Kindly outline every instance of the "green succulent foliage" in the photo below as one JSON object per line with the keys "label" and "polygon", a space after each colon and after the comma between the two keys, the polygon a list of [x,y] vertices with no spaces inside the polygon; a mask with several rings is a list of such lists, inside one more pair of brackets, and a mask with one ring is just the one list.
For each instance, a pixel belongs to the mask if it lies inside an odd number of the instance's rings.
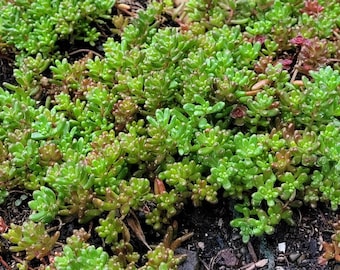
{"label": "green succulent foliage", "polygon": [[72,64],[68,62],[66,58],[61,59],[63,60],[56,59],[49,68],[53,74],[51,81],[55,84],[59,86],[67,85],[69,91],[74,91],[78,90],[81,86],[82,81],[87,77],[85,76],[86,70],[86,64],[83,60],[76,61]]}
{"label": "green succulent foliage", "polygon": [[111,269],[111,262],[108,254],[104,251],[102,247],[96,248],[95,246],[91,245],[86,242],[90,236],[89,234],[85,232],[83,228],[79,230],[75,230],[72,235],[66,239],[67,243],[63,248],[63,255],[55,257],[54,267],[57,269],[68,269],[72,270],[79,269],[85,269],[89,267],[92,269]]}
{"label": "green succulent foliage", "polygon": [[253,36],[269,34],[273,26],[273,22],[272,21],[267,19],[262,19],[264,20],[256,21],[251,21],[246,27],[246,31]]}
{"label": "green succulent foliage", "polygon": [[13,74],[15,78],[18,85],[9,84],[5,82],[4,85],[7,88],[13,91],[20,93],[25,92],[32,96],[38,96],[41,89],[41,82],[43,77],[42,74],[48,67],[51,63],[51,60],[47,58],[46,60],[41,53],[37,53],[35,56],[19,57],[19,55],[16,59],[17,64],[18,68],[14,69]]}
{"label": "green succulent foliage", "polygon": [[339,141],[337,139],[340,134],[339,125],[340,127],[340,121],[336,120],[333,120],[335,121],[329,123],[320,133],[318,137],[319,143],[320,141],[320,147],[318,148],[321,154],[330,160],[335,162],[336,163],[334,164],[339,163],[340,159],[339,153],[340,149]]}
{"label": "green succulent foliage", "polygon": [[96,141],[92,143],[92,149],[86,156],[85,160],[86,166],[86,170],[87,174],[94,177],[94,190],[99,194],[105,194],[105,190],[107,187],[114,188],[118,186],[122,178],[126,175],[127,171],[126,162],[124,161],[122,148],[119,142],[115,137],[114,132],[104,132],[94,140]]}
{"label": "green succulent foliage", "polygon": [[231,222],[231,226],[240,228],[241,233],[243,242],[249,242],[251,236],[259,236],[265,234],[263,233],[269,234],[273,234],[274,230],[273,226],[267,224],[267,219],[265,216],[261,216],[263,217],[258,219],[254,218],[249,218],[235,219]]}
{"label": "green succulent foliage", "polygon": [[[149,128],[149,134],[154,138],[160,134],[163,134],[162,141],[169,141],[168,146],[174,145],[176,146],[180,155],[186,155],[194,150],[192,143],[196,131],[206,129],[213,126],[208,121],[211,115],[216,114],[224,108],[224,102],[218,102],[212,106],[200,96],[195,95],[194,100],[199,104],[187,103],[183,105],[183,110],[175,109],[171,110],[167,108],[163,110],[157,110],[155,114],[156,118],[147,115],[147,119],[150,125]],[[167,135],[167,139],[163,137]]]}
{"label": "green succulent foliage", "polygon": [[[11,95],[2,89],[1,90],[4,99],[1,100],[3,109],[1,112],[1,129],[0,133],[2,134],[1,149],[2,159],[0,160],[1,164],[1,178],[5,185],[9,188],[14,185],[24,186],[29,189],[36,189],[38,186],[34,180],[36,176],[44,173],[45,169],[40,163],[39,152],[39,142],[33,139],[31,125],[38,113],[38,112],[34,107],[34,102],[24,94],[22,95],[18,93]],[[22,181],[28,176],[33,182],[26,181]]]}
{"label": "green succulent foliage", "polygon": [[[326,124],[339,116],[339,109],[337,105],[339,102],[339,88],[340,78],[338,70],[334,70],[329,66],[320,69],[319,72],[311,71],[311,75],[314,79],[312,82],[305,77],[303,79],[306,89],[304,94],[303,94],[295,89],[291,90],[288,95],[284,97],[284,103],[289,102],[293,105],[293,111],[296,115],[296,122],[313,130],[318,129],[317,125]],[[289,111],[288,113],[284,107],[284,116],[292,117]],[[302,104],[303,110],[298,109],[298,103]]]}
{"label": "green succulent foliage", "polygon": [[[104,196],[99,196],[93,199],[93,203],[96,207],[102,211],[113,211],[120,215],[119,216],[123,218],[129,214],[130,210],[137,210],[145,201],[149,200],[153,197],[150,193],[150,185],[149,180],[143,178],[139,178],[133,177],[128,181],[122,179],[117,187],[106,188]],[[110,216],[114,215],[113,213],[108,215]]]}
{"label": "green succulent foliage", "polygon": [[[180,60],[187,56],[188,52],[198,43],[195,39],[190,39],[190,35],[184,35],[180,33],[177,29],[173,28],[164,28],[166,29],[161,29],[152,37],[151,42],[146,48],[143,52],[145,53],[145,57],[143,63],[143,71],[154,71],[160,69],[169,69],[172,65],[176,66]],[[153,70],[147,70],[151,68],[151,65]]]}
{"label": "green succulent foliage", "polygon": [[204,168],[200,165],[195,163],[193,160],[189,161],[189,159],[185,159],[179,163],[168,164],[166,170],[161,172],[159,175],[159,178],[165,181],[169,186],[173,187],[180,192],[182,197],[188,197],[191,193],[191,198],[195,206],[199,206],[204,199],[212,203],[216,203],[218,201],[217,196],[217,190],[221,187],[216,183],[209,183],[207,179],[200,174],[204,172]]}
{"label": "green succulent foliage", "polygon": [[62,114],[65,114],[68,118],[70,122],[70,127],[74,128],[75,135],[83,137],[85,142],[89,142],[95,136],[100,135],[102,131],[106,131],[113,128],[112,117],[113,119],[111,112],[113,107],[113,103],[115,99],[112,94],[110,94],[108,90],[100,86],[88,90],[86,97],[86,101],[81,101],[77,98],[73,103],[70,96],[71,95],[61,94],[56,97],[58,104],[53,108]]}
{"label": "green succulent foliage", "polygon": [[97,230],[98,235],[104,239],[106,243],[114,243],[118,242],[118,237],[120,233],[124,230],[124,226],[122,221],[116,217],[115,211],[111,211],[107,216],[105,219],[101,219],[99,220],[100,226],[96,227],[96,232]]}
{"label": "green succulent foliage", "polygon": [[339,18],[337,15],[340,10],[340,4],[336,1],[319,1],[319,3],[323,8],[321,15],[316,17],[310,16],[306,13],[301,14],[299,21],[299,25],[301,25],[301,33],[305,36],[310,37],[318,35],[322,38],[327,38],[332,35],[332,31],[335,27],[339,25]]}
{"label": "green succulent foliage", "polygon": [[213,128],[208,128],[204,130],[196,132],[194,140],[193,150],[196,150],[195,157],[198,163],[206,167],[214,167],[218,165],[220,159],[227,155],[229,149],[233,149],[233,142],[232,137],[229,130],[222,129],[218,126],[214,126]]}
{"label": "green succulent foliage", "polygon": [[66,124],[66,120],[62,118],[64,118],[62,114],[57,114],[55,110],[56,109],[48,110],[42,106],[39,108],[40,112],[40,113],[37,118],[32,124],[32,129],[31,138],[34,140],[49,139],[55,136],[61,136],[63,131]]}
{"label": "green succulent foliage", "polygon": [[50,188],[43,186],[39,190],[35,190],[33,193],[33,198],[34,200],[29,202],[29,206],[32,210],[36,211],[30,215],[30,219],[36,222],[50,223],[55,217],[57,214],[59,209],[59,205],[58,205],[55,193]]}
{"label": "green succulent foliage", "polygon": [[297,22],[297,18],[292,17],[294,10],[292,5],[285,5],[284,2],[280,1],[274,1],[270,8],[265,14],[265,18],[275,25],[281,24],[286,25],[289,27],[293,25]]}
{"label": "green succulent foliage", "polygon": [[143,270],[147,270],[160,269],[164,270],[171,269],[175,269],[178,265],[180,263],[180,259],[175,257],[174,251],[169,248],[165,247],[164,244],[160,243],[156,248],[152,250],[147,253],[148,262],[141,268],[139,269]]}
{"label": "green succulent foliage", "polygon": [[[250,20],[251,15],[253,11],[257,8],[261,9],[261,5],[258,4],[257,1],[236,1],[232,0],[216,1],[203,0],[205,1],[190,0],[187,5],[189,12],[189,18],[194,22],[200,22],[201,28],[196,28],[201,29],[209,29],[208,30],[214,27],[222,27],[225,23],[234,24],[241,24],[239,25],[247,24]],[[207,6],[209,6],[209,12],[205,11]],[[265,6],[265,3],[262,4]]]}
{"label": "green succulent foliage", "polygon": [[210,174],[211,181],[215,181],[223,186],[227,194],[242,198],[242,191],[253,188],[255,184],[253,178],[271,167],[268,161],[268,154],[264,145],[259,140],[260,136],[253,135],[249,136],[238,132],[234,137],[234,146],[228,149],[224,157],[220,159],[219,164],[215,167],[211,167],[211,176]]}
{"label": "green succulent foliage", "polygon": [[94,177],[90,175],[86,172],[86,168],[83,165],[79,164],[79,157],[75,160],[70,160],[66,162],[60,164],[56,163],[53,167],[49,167],[45,177],[41,180],[51,186],[58,193],[58,197],[62,200],[70,196],[72,192],[77,190],[80,186],[86,189],[93,187]]}
{"label": "green succulent foliage", "polygon": [[140,255],[138,252],[134,252],[131,243],[122,239],[112,247],[113,252],[119,255],[113,255],[110,259],[110,269],[132,269],[130,270],[138,269],[136,265],[138,264],[138,260],[140,259]]}
{"label": "green succulent foliage", "polygon": [[[339,192],[339,185],[337,180],[339,176],[339,162],[330,161],[326,158],[319,158],[318,164],[321,168],[317,170],[313,171],[313,173],[311,177],[312,181],[310,186],[317,189],[319,191],[317,194],[321,201],[330,201],[333,210],[337,210],[339,206],[339,200],[338,196]],[[306,195],[308,200],[312,202],[316,201],[316,196],[312,197],[313,194],[310,193]]]}
{"label": "green succulent foliage", "polygon": [[104,19],[108,19],[110,11],[115,2],[111,0],[107,1],[98,2],[90,0],[82,1],[72,1],[62,0],[53,2],[39,0],[35,1],[17,1],[13,2],[3,1],[0,2],[1,6],[0,34],[9,44],[13,45],[19,50],[32,55],[39,53],[39,52],[46,56],[56,50],[56,41],[63,40],[71,38],[85,41],[93,45],[97,39],[99,35],[96,29],[90,26],[90,22],[102,23]]}
{"label": "green succulent foliage", "polygon": [[162,228],[164,224],[170,224],[171,218],[175,216],[177,212],[183,205],[183,201],[185,194],[178,193],[173,189],[169,192],[163,192],[159,194],[154,195],[154,202],[156,203],[156,207],[153,210],[146,214],[146,222],[148,225],[152,225],[155,230],[158,230]]}
{"label": "green succulent foliage", "polygon": [[138,15],[138,19],[134,21],[126,27],[124,29],[124,33],[122,41],[122,45],[127,48],[131,48],[135,46],[140,46],[151,41],[152,36],[157,32],[157,28],[160,23],[157,19],[162,13],[164,7],[163,3],[158,3],[160,2],[153,1],[151,5],[144,11],[140,11]]}
{"label": "green succulent foliage", "polygon": [[303,168],[299,167],[297,171],[294,174],[290,172],[286,172],[283,174],[279,176],[279,180],[284,183],[280,186],[280,190],[281,198],[286,201],[294,199],[296,192],[300,190],[300,191],[304,189],[305,183],[308,183],[310,179],[309,178],[308,174],[306,172]]}
{"label": "green succulent foliage", "polygon": [[333,70],[329,66],[321,69],[317,72],[311,72],[311,75],[314,80],[313,82],[309,81],[304,77],[304,82],[306,86],[305,100],[304,100],[302,109],[303,113],[301,118],[297,118],[305,125],[310,125],[314,123],[314,122],[318,124],[326,123],[333,120],[336,117],[340,117],[340,110],[338,105],[340,101],[339,92],[340,94],[339,84],[340,86],[340,76],[338,70]]}
{"label": "green succulent foliage", "polygon": [[119,194],[117,200],[119,204],[120,214],[125,217],[130,211],[132,209],[138,209],[149,196],[150,188],[150,184],[149,179],[132,177],[129,181],[121,181],[119,188]]}
{"label": "green succulent foliage", "polygon": [[92,269],[100,270],[101,269],[110,269],[108,265],[109,255],[104,251],[102,247],[95,248],[94,246],[88,245],[76,251],[72,250],[72,248],[66,245],[63,249],[63,256],[56,257],[55,261],[55,265],[57,269],[65,269],[70,270],[81,269],[85,269],[89,267]]}
{"label": "green succulent foliage", "polygon": [[276,178],[274,174],[269,172],[270,171],[267,171],[263,173],[265,174],[259,175],[256,179],[258,182],[263,181],[258,187],[257,191],[252,194],[252,205],[257,206],[259,206],[263,200],[265,200],[268,206],[271,207],[275,205],[275,201],[279,194],[279,191],[275,188]]}
{"label": "green succulent foliage", "polygon": [[13,252],[25,251],[27,260],[31,260],[35,258],[42,259],[50,253],[59,237],[60,233],[59,231],[55,232],[51,237],[47,232],[43,223],[34,223],[33,221],[24,222],[22,226],[11,224],[10,228],[7,233],[2,234],[3,237],[16,245],[9,248]]}
{"label": "green succulent foliage", "polygon": [[[197,207],[204,201],[216,204],[221,193],[228,199],[237,200],[231,226],[240,229],[244,243],[254,236],[273,233],[275,226],[282,221],[293,225],[292,209],[303,202],[315,207],[319,201],[329,204],[334,211],[339,207],[340,150],[339,95],[340,76],[338,65],[333,63],[338,56],[339,45],[336,39],[340,7],[337,1],[319,1],[321,11],[316,16],[307,12],[301,1],[260,0],[244,1],[189,0],[186,7],[187,19],[180,16],[181,8],[174,10],[172,1],[154,1],[120,32],[120,37],[109,37],[102,45],[105,54],[101,57],[89,55],[73,62],[57,54],[57,40],[81,40],[94,44],[99,34],[92,26],[110,18],[111,9],[116,1],[54,1],[0,1],[0,37],[8,45],[15,46],[19,53],[14,73],[16,84],[5,83],[6,90],[0,88],[0,203],[4,202],[11,189],[24,188],[33,191],[30,220],[21,226],[13,225],[4,237],[14,244],[11,248],[12,252],[26,251],[27,260],[42,259],[54,248],[58,233],[50,237],[42,223],[52,223],[58,215],[77,219],[80,224],[95,218],[99,221],[96,232],[113,254],[87,243],[90,235],[83,230],[74,231],[50,269],[136,269],[141,262],[129,238],[129,229],[125,222],[134,214],[158,231],[171,222],[189,200]],[[180,261],[171,249],[161,244],[148,252],[143,269],[175,269]],[[309,72],[299,73],[305,56],[307,63],[317,62]],[[299,46],[290,40],[301,34],[308,44]],[[166,26],[163,22],[171,15],[181,27]],[[284,64],[295,49],[296,63]],[[30,267],[25,260],[20,267]]]}
{"label": "green succulent foliage", "polygon": [[238,204],[235,206],[235,210],[242,213],[243,217],[237,217],[230,222],[231,226],[239,228],[241,233],[243,242],[248,242],[252,236],[259,236],[265,234],[270,234],[274,233],[274,226],[278,224],[282,220],[291,225],[295,224],[292,218],[292,211],[277,200],[273,206],[268,207],[267,212],[260,208],[252,208],[248,200],[242,204]]}
{"label": "green succulent foliage", "polygon": [[29,169],[33,171],[39,172],[41,169],[39,163],[38,147],[38,143],[34,140],[28,139],[26,143],[25,142],[23,143],[19,142],[11,144],[8,148],[9,152],[13,155],[12,162],[12,163],[15,167],[19,168],[18,171],[23,170],[27,167]]}
{"label": "green succulent foliage", "polygon": [[201,174],[202,170],[201,166],[197,165],[194,161],[190,161],[186,160],[179,163],[175,163],[167,165],[167,169],[159,174],[160,179],[165,180],[167,184],[174,187],[180,192],[184,192],[189,190],[192,183],[201,178]]}
{"label": "green succulent foliage", "polygon": [[37,113],[35,109],[36,102],[30,98],[25,93],[21,92],[10,93],[2,88],[0,88],[0,102],[1,106],[0,119],[1,122],[0,131],[1,140],[7,137],[9,132],[13,132],[17,129],[23,129],[28,128],[35,117],[36,117]]}

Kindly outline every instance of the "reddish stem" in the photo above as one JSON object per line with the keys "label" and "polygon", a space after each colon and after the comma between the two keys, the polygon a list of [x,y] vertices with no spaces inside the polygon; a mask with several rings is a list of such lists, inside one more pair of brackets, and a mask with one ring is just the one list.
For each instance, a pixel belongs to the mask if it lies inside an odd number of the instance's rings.
{"label": "reddish stem", "polygon": [[11,269],[7,263],[6,263],[2,257],[1,255],[0,257],[0,264],[2,264],[6,269],[11,270]]}

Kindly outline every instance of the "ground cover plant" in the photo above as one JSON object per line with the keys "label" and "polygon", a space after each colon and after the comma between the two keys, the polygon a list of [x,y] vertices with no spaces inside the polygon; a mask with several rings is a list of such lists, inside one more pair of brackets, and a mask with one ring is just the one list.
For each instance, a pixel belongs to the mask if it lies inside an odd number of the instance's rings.
{"label": "ground cover plant", "polygon": [[[139,269],[175,269],[184,258],[173,253],[177,247],[190,237],[190,233],[177,238],[175,217],[189,204],[199,207],[204,201],[213,204],[225,199],[235,201],[235,213],[230,225],[239,230],[245,243],[254,237],[272,233],[282,221],[294,226],[293,211],[304,205],[316,208],[321,201],[335,211],[340,203],[340,5],[338,1],[264,0],[240,1],[226,0],[152,1],[134,17],[129,5],[107,1],[0,1],[0,36],[2,55],[15,54],[14,83],[5,82],[0,90],[0,203],[5,203],[14,189],[33,192],[28,204],[32,212],[23,224],[6,224],[2,218],[0,226],[1,237],[10,243],[9,251],[19,252],[18,269]],[[339,260],[338,224],[334,226],[336,231],[331,243],[324,243],[325,253],[319,261],[324,265],[330,260]],[[60,228],[73,219],[84,226],[92,223],[93,231],[87,231],[82,228],[73,231],[64,242],[59,242]],[[87,53],[78,59],[72,58],[63,45],[80,41],[88,44]],[[152,246],[144,237],[142,225],[158,232],[164,239]],[[146,248],[143,254],[137,252],[131,234],[135,235]],[[101,245],[89,242],[92,233],[102,240]]]}

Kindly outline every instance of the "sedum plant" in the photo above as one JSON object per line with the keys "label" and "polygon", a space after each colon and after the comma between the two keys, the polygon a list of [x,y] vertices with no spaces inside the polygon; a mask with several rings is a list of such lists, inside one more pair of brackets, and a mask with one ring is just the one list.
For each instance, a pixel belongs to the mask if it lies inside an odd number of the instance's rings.
{"label": "sedum plant", "polygon": [[331,237],[331,242],[329,242],[323,241],[322,245],[324,253],[318,258],[318,263],[323,266],[328,264],[328,261],[334,259],[338,262],[340,260],[339,253],[340,252],[339,247],[340,234],[339,227],[339,221],[336,222],[332,224],[334,231],[334,232]]}
{"label": "sedum plant", "polygon": [[109,269],[109,257],[107,253],[100,247],[96,249],[93,245],[89,245],[87,242],[90,236],[82,227],[80,230],[74,230],[73,235],[67,238],[67,243],[63,248],[63,255],[55,257],[55,260],[52,266],[47,267],[47,269],[84,269],[89,267],[92,269]]}
{"label": "sedum plant", "polygon": [[[14,73],[16,84],[5,83],[0,92],[0,203],[5,201],[12,189],[26,189],[32,192],[30,221],[20,225],[13,225],[3,236],[11,242],[13,251],[26,251],[27,257],[22,263],[28,267],[32,259],[37,258],[44,262],[47,269],[78,269],[89,266],[94,269],[175,269],[181,260],[174,255],[174,250],[164,243],[149,246],[141,228],[152,228],[163,235],[165,229],[189,202],[198,207],[204,201],[215,203],[224,199],[236,202],[231,226],[239,229],[245,243],[253,237],[273,233],[276,225],[283,221],[294,226],[293,209],[304,204],[316,207],[320,201],[337,210],[340,203],[338,178],[340,173],[339,116],[340,76],[339,59],[339,3],[335,1],[279,1],[231,1],[189,0],[185,9],[176,8],[171,1],[154,1],[133,20],[103,42],[103,55],[91,52],[77,60],[56,56],[58,40],[80,39],[94,44],[99,36],[92,26],[111,18],[110,11],[115,1],[101,3],[66,1],[48,2],[3,1],[0,18],[0,36],[7,44],[15,46],[20,56]],[[66,223],[75,219],[79,224],[95,226],[92,231],[77,230],[64,241],[62,251],[56,245],[58,233],[50,237],[44,226],[59,219]],[[147,254],[137,254],[134,236],[148,248]],[[169,26],[164,23],[169,15],[178,26]],[[43,5],[53,16],[47,23]],[[94,237],[101,238],[103,245],[90,242]],[[67,6],[71,15],[62,12]],[[15,35],[19,30],[27,36]],[[52,255],[54,262],[45,259]]]}
{"label": "sedum plant", "polygon": [[92,22],[103,23],[103,19],[108,19],[110,11],[115,2],[111,0],[98,3],[90,0],[84,2],[63,0],[52,2],[43,0],[31,1],[8,1],[2,0],[1,6],[0,34],[7,43],[14,46],[23,53],[33,55],[39,52],[47,57],[56,50],[57,42],[64,40],[83,40],[93,45],[99,36],[99,32],[94,27],[89,24]]}
{"label": "sedum plant", "polygon": [[36,223],[32,221],[28,221],[21,226],[13,224],[12,223],[7,233],[2,234],[3,237],[16,245],[9,248],[13,252],[25,251],[26,255],[26,259],[29,261],[35,258],[42,259],[46,256],[50,254],[55,244],[59,237],[60,233],[61,232],[57,231],[51,236],[48,234],[43,223]]}
{"label": "sedum plant", "polygon": [[29,202],[29,206],[31,209],[36,211],[37,212],[30,214],[30,219],[36,222],[40,222],[39,221],[47,223],[51,222],[55,217],[59,209],[59,205],[57,204],[56,197],[54,193],[50,188],[43,186],[41,186],[40,190],[35,190],[33,193],[33,198],[34,200]]}

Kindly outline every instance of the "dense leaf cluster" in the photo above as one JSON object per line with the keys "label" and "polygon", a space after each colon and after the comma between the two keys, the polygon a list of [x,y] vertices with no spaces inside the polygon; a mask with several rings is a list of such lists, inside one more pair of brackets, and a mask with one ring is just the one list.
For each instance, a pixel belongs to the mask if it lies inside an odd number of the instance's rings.
{"label": "dense leaf cluster", "polygon": [[79,40],[83,40],[93,45],[99,36],[99,33],[91,23],[103,23],[103,19],[109,19],[111,9],[115,3],[115,0],[101,1],[100,2],[91,0],[81,1],[73,1],[61,0],[55,1],[43,0],[29,1],[25,0],[19,1],[11,1],[1,0],[0,3],[1,8],[0,33],[1,38],[8,44],[13,46],[24,54],[36,55],[39,52],[47,56],[56,50],[57,42],[68,39]]}
{"label": "dense leaf cluster", "polygon": [[[188,202],[198,206],[204,201],[215,203],[225,197],[235,202],[235,213],[231,225],[240,229],[245,243],[253,236],[273,233],[275,226],[283,220],[293,225],[292,209],[305,203],[315,208],[320,200],[336,210],[340,203],[340,67],[334,60],[339,58],[339,16],[340,4],[335,1],[319,1],[320,8],[315,10],[302,1],[232,1],[190,0],[187,5],[187,18],[175,13],[172,3],[155,1],[124,29],[119,41],[111,37],[103,45],[105,55],[101,57],[90,54],[75,62],[59,56],[50,50],[59,38],[74,37],[93,43],[98,34],[88,24],[104,16],[114,3],[110,1],[100,4],[88,1],[80,3],[35,1],[32,6],[23,1],[6,2],[0,16],[0,36],[6,43],[31,54],[18,62],[14,73],[17,85],[5,84],[6,89],[0,88],[0,202],[4,201],[13,188],[23,188],[33,191],[31,220],[22,226],[22,233],[14,223],[5,237],[15,244],[13,251],[25,250],[29,261],[37,254],[42,258],[51,252],[58,235],[49,237],[38,222],[50,223],[59,216],[74,216],[83,224],[95,218],[100,221],[95,230],[114,254],[111,258],[106,251],[87,243],[89,236],[84,232],[75,231],[51,267],[59,269],[81,269],[84,265],[104,269],[135,269],[144,260],[133,250],[127,226],[129,216],[138,212],[147,224],[158,230],[168,226],[173,218]],[[165,244],[161,244],[148,253],[144,269],[172,269],[179,261]],[[171,14],[181,27],[162,27],[165,14]],[[41,6],[47,6],[55,16],[44,29],[46,12]],[[65,9],[64,5],[71,5],[68,18],[57,12]],[[23,242],[20,237],[33,234],[37,234],[28,242]],[[45,243],[48,249],[44,253],[34,253]],[[36,245],[28,246],[34,240]]]}

